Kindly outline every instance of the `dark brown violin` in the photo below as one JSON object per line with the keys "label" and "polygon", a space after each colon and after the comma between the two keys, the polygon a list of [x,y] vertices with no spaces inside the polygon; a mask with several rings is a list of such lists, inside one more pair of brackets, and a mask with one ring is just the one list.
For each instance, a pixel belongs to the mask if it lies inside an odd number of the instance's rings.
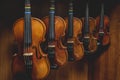
{"label": "dark brown violin", "polygon": [[71,0],[69,4],[69,8],[68,15],[69,15],[67,19],[66,17],[65,20],[67,24],[66,32],[67,36],[66,34],[67,41],[67,45],[68,55],[68,59],[69,61],[78,60],[82,59],[82,58],[84,54],[84,52],[83,43],[79,41],[78,36],[82,34],[82,22],[79,18],[73,17],[73,5],[72,0]]}
{"label": "dark brown violin", "polygon": [[64,47],[61,40],[62,36],[66,35],[65,34],[66,25],[64,19],[58,16],[54,16],[55,10],[54,0],[51,0],[50,12],[50,16],[47,16],[42,19],[46,25],[47,29],[47,34],[46,36],[48,45],[47,52],[48,50],[49,59],[51,64],[51,68],[54,69],[58,67],[58,66],[62,66],[63,65],[67,62],[68,56],[66,47]]}
{"label": "dark brown violin", "polygon": [[97,48],[97,39],[94,35],[93,33],[96,27],[96,22],[94,18],[90,17],[89,16],[89,11],[88,4],[87,2],[86,9],[86,17],[84,18],[82,18],[82,20],[84,24],[84,29],[83,27],[84,33],[83,32],[84,36],[83,34],[84,38],[83,40],[85,52],[88,56],[90,52],[91,53],[92,53],[96,52]]}
{"label": "dark brown violin", "polygon": [[96,18],[97,28],[97,32],[98,32],[96,36],[98,39],[99,45],[101,45],[105,46],[110,44],[110,40],[109,31],[109,24],[110,20],[109,20],[108,16],[104,15],[104,5],[102,2],[101,7],[101,15],[97,17]]}
{"label": "dark brown violin", "polygon": [[30,79],[28,80],[39,80],[45,78],[48,74],[50,70],[50,65],[48,59],[47,54],[43,53],[40,46],[40,43],[45,40],[44,38],[45,36],[46,28],[44,23],[39,19],[32,17],[31,18],[30,4],[30,0],[25,0],[25,14],[24,18],[18,19],[14,24],[14,25],[13,29],[15,38],[18,44],[18,54],[16,55],[14,55],[13,60],[12,68],[13,72],[13,76],[15,80],[21,79],[21,80],[25,79],[26,80],[25,75]]}

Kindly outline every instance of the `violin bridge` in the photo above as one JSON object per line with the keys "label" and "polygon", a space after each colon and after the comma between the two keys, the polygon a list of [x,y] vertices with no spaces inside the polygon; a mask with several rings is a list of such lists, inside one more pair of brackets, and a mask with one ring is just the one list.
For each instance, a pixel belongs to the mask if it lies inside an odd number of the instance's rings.
{"label": "violin bridge", "polygon": [[74,41],[72,40],[68,40],[67,43],[74,43]]}
{"label": "violin bridge", "polygon": [[104,32],[102,31],[98,32],[101,34],[104,34]]}
{"label": "violin bridge", "polygon": [[53,45],[48,45],[48,47],[55,47],[54,43]]}
{"label": "violin bridge", "polygon": [[84,36],[84,39],[89,39],[91,37],[87,36]]}
{"label": "violin bridge", "polygon": [[32,56],[34,54],[32,53],[24,53],[23,56]]}

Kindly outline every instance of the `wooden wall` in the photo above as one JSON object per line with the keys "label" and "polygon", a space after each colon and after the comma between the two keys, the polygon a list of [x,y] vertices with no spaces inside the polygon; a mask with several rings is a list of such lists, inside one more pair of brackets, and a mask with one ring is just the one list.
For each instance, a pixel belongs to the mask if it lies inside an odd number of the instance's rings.
{"label": "wooden wall", "polygon": [[109,49],[102,54],[96,61],[94,65],[94,79],[92,80],[120,80],[120,6],[117,6],[113,11],[113,13],[111,13],[111,18],[110,27],[110,31],[111,43]]}
{"label": "wooden wall", "polygon": [[0,80],[12,80],[12,76],[10,75],[12,75],[11,70],[12,56],[12,49],[13,39],[12,35],[11,35],[9,30],[5,29],[7,30],[1,30],[0,35],[1,33],[0,38]]}
{"label": "wooden wall", "polygon": [[[86,61],[86,60],[79,61],[72,63],[68,63],[62,67],[58,70],[51,70],[50,74],[48,76],[45,80],[120,80],[120,46],[120,5],[116,6],[111,14],[110,19],[111,19],[110,26],[110,33],[111,43],[109,49],[107,50],[98,57],[90,61]],[[0,30],[0,80],[12,80],[11,66],[12,60],[13,48],[14,38],[12,34],[12,29],[7,28],[3,28],[5,29]],[[0,28],[3,27],[8,26],[3,24],[7,24],[5,23],[4,23],[0,22]]]}

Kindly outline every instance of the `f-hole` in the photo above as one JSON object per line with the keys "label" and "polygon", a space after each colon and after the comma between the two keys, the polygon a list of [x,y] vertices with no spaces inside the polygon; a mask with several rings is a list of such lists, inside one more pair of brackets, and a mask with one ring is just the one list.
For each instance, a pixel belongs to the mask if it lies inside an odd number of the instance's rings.
{"label": "f-hole", "polygon": [[[39,59],[41,59],[42,55],[40,53],[39,55],[40,51],[41,50],[38,50],[36,46],[31,47],[34,49],[35,49],[36,58]],[[38,56],[40,55],[40,57]]]}

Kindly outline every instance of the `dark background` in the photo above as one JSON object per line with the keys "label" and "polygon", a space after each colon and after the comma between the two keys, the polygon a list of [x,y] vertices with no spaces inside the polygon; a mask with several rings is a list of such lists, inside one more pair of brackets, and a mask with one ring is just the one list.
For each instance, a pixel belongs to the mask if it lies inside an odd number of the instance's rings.
{"label": "dark background", "polygon": [[[0,23],[3,24],[2,28],[12,28],[13,23],[19,18],[24,16],[24,0],[0,0]],[[31,4],[32,8],[31,10],[32,12],[32,16],[39,18],[41,18],[48,15],[49,13],[49,0],[31,0]],[[68,16],[67,15],[68,1],[70,0],[56,0],[56,12],[55,14],[62,17]],[[86,0],[75,0],[73,1],[74,3],[74,16],[78,17],[80,18],[84,16],[85,12],[85,6]],[[89,0],[89,6],[90,12],[89,12],[91,17],[97,17],[95,16],[99,15],[100,11],[100,4],[101,0]],[[106,0],[104,1],[105,7],[105,14],[109,16],[112,12],[112,11],[116,5],[118,5],[120,1],[118,0]]]}

